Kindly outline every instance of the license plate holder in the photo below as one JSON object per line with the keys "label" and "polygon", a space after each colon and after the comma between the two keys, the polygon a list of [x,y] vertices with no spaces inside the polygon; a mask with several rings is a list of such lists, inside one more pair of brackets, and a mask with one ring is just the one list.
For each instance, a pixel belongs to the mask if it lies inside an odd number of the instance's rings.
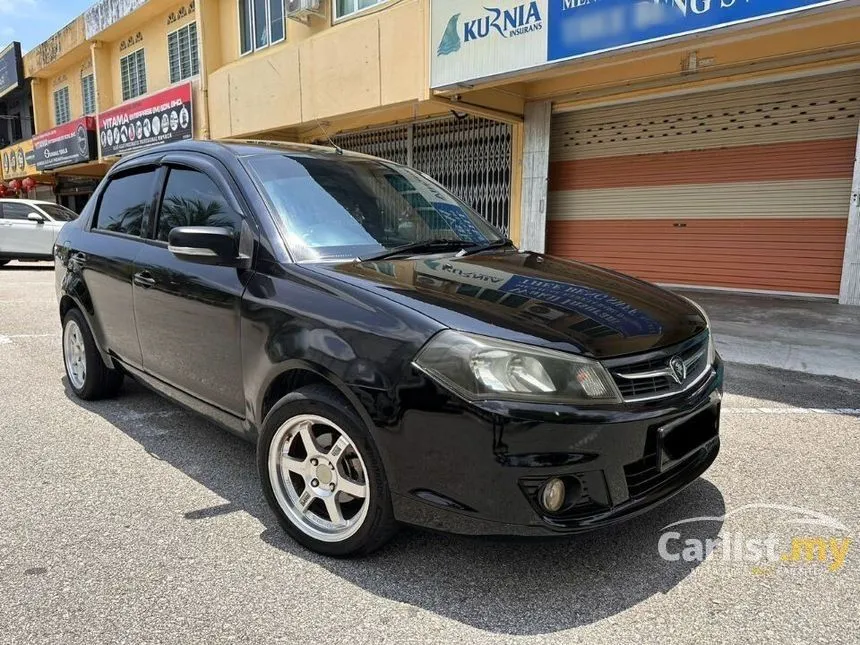
{"label": "license plate holder", "polygon": [[715,403],[686,416],[676,420],[657,429],[656,451],[657,467],[660,472],[670,469],[688,458],[717,437],[719,433],[720,403]]}

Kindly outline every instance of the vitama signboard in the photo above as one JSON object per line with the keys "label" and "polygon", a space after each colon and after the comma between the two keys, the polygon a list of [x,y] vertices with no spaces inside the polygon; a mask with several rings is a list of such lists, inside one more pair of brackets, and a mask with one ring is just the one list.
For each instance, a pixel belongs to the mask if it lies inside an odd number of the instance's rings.
{"label": "vitama signboard", "polygon": [[431,86],[441,88],[549,65],[553,63],[779,16],[819,7],[838,4],[847,0],[499,0],[493,3],[479,0],[432,0],[431,23]]}
{"label": "vitama signboard", "polygon": [[162,143],[193,138],[193,120],[192,87],[189,82],[121,105],[99,115],[99,135],[103,157],[116,156]]}

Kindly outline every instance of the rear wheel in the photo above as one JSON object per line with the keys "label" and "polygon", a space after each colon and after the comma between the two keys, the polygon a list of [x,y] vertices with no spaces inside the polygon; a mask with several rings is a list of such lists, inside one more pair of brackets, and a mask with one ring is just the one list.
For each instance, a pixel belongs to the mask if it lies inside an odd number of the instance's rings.
{"label": "rear wheel", "polygon": [[115,396],[124,380],[122,372],[107,367],[97,349],[88,325],[80,311],[74,308],[66,313],[63,320],[63,352],[65,369],[69,384],[75,395],[84,400],[95,400]]}
{"label": "rear wheel", "polygon": [[383,468],[370,434],[364,425],[351,411],[348,404],[336,391],[326,386],[314,385],[302,388],[282,399],[267,416],[258,448],[258,467],[265,496],[285,530],[296,540],[310,549],[331,556],[365,555],[381,547],[396,531],[389,491]]}

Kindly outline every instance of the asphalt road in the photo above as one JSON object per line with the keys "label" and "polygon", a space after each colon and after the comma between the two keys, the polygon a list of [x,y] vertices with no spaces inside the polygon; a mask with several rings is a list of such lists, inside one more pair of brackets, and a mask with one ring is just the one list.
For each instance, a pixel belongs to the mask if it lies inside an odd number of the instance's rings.
{"label": "asphalt road", "polygon": [[[468,538],[404,529],[385,550],[360,561],[332,561],[303,550],[284,536],[261,497],[254,465],[254,448],[131,383],[117,401],[81,405],[65,389],[52,271],[13,266],[0,270],[0,643],[399,643],[461,643],[521,642],[560,643],[858,642],[860,631],[860,459],[860,410],[860,383],[731,364],[722,424],[723,450],[714,466],[687,490],[652,512],[619,527],[570,539],[538,540]],[[665,561],[657,555],[662,526],[699,515],[719,518],[675,527],[687,539],[743,534],[746,538],[809,536],[854,540],[840,567],[832,560],[794,563],[726,560],[727,549],[719,547],[704,561]],[[825,513],[827,526],[789,523],[791,519],[812,517],[810,512]],[[783,505],[802,509],[747,507],[751,504]],[[672,554],[684,546],[675,540]]]}

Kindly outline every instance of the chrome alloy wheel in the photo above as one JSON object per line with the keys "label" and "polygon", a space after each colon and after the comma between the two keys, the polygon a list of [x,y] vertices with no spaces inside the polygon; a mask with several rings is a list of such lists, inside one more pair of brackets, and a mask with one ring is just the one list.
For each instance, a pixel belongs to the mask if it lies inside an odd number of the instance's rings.
{"label": "chrome alloy wheel", "polygon": [[75,320],[69,320],[64,328],[63,339],[63,345],[64,357],[67,374],[71,383],[76,390],[81,390],[84,386],[87,372],[86,367],[86,355],[82,331]]}
{"label": "chrome alloy wheel", "polygon": [[306,414],[289,418],[277,431],[271,442],[268,458],[268,472],[273,491],[279,505],[295,526],[312,538],[327,542],[340,542],[354,535],[362,525],[368,513],[370,493],[366,466],[355,444],[339,426],[324,417]]}

